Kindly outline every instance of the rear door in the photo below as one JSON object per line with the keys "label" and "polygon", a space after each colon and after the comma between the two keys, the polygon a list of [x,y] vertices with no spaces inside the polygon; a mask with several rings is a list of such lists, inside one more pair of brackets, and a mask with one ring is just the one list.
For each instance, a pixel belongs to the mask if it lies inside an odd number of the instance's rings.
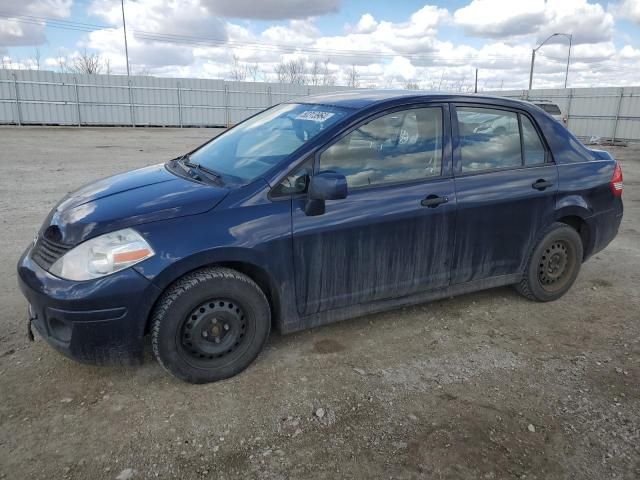
{"label": "rear door", "polygon": [[558,173],[550,153],[534,121],[526,112],[486,106],[458,104],[453,107],[454,149],[453,153],[456,196],[458,205],[451,283],[456,284],[522,272],[532,247],[540,230],[553,221],[554,202],[558,186]]}
{"label": "rear door", "polygon": [[325,214],[307,217],[304,210],[305,197],[294,198],[292,208],[293,248],[298,309],[303,315],[350,305],[406,295],[418,291],[445,286],[449,283],[451,247],[455,214],[455,196],[451,169],[450,120],[448,105],[424,105],[413,108],[405,107],[382,113],[364,122],[323,150],[316,157],[315,172],[332,171],[346,175],[349,189],[347,199],[327,201]]}

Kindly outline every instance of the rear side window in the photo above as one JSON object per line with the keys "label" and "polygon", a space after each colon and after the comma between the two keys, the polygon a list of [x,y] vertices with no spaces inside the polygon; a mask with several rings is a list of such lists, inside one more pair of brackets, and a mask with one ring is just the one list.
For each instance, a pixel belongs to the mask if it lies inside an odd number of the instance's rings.
{"label": "rear side window", "polygon": [[561,115],[561,111],[557,104],[536,104],[546,112],[552,115]]}
{"label": "rear side window", "polygon": [[462,173],[469,173],[480,171],[518,167],[541,164],[545,162],[547,157],[545,148],[537,132],[530,119],[524,115],[509,111],[488,108],[474,107],[457,107],[457,112],[459,136],[459,148]]}
{"label": "rear side window", "polygon": [[441,108],[437,107],[411,109],[395,112],[376,118],[351,132],[326,149],[320,156],[320,171],[331,171],[345,175],[349,188],[354,188],[421,179],[440,175],[442,162],[443,121]]}
{"label": "rear side window", "polygon": [[544,163],[546,159],[546,152],[541,140],[536,130],[528,117],[521,115],[521,122],[523,143],[524,165],[535,165]]}
{"label": "rear side window", "polygon": [[457,111],[462,168],[462,172],[468,172],[520,166],[522,162],[519,127],[517,113],[513,112],[483,108],[463,107],[458,107]]}

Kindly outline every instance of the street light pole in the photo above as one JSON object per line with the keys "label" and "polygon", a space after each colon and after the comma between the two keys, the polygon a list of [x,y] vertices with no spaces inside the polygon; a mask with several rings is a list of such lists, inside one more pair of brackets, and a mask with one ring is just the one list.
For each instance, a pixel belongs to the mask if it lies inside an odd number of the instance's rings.
{"label": "street light pole", "polygon": [[569,37],[569,48],[568,53],[566,70],[565,77],[565,82],[564,86],[565,90],[567,88],[568,80],[569,67],[571,55],[572,41],[572,34],[570,34]]}
{"label": "street light pole", "polygon": [[560,33],[554,33],[545,39],[542,43],[532,50],[532,57],[530,69],[529,86],[529,90],[533,89],[532,88],[533,73],[536,53],[544,44],[552,38],[558,36],[563,36],[569,39],[569,52],[565,76],[565,89],[567,84],[569,65],[572,42],[572,34]]}
{"label": "street light pole", "polygon": [[535,59],[536,49],[533,49],[532,51],[531,64],[530,69],[529,86],[529,90],[533,89],[532,88],[533,72]]}
{"label": "street light pole", "polygon": [[125,15],[124,4],[124,0],[121,0],[122,13],[123,25],[124,39],[125,49],[126,63],[127,73],[127,77],[131,76],[130,75],[130,68],[129,64],[128,47],[127,43],[126,24]]}

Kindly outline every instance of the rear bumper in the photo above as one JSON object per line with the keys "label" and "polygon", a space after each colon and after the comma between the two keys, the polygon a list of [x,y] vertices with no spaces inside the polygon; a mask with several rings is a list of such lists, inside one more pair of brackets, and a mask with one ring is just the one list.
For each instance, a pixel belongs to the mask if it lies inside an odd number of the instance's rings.
{"label": "rear bumper", "polygon": [[51,275],[30,259],[30,247],[21,257],[18,264],[18,279],[20,288],[27,300],[29,307],[28,316],[32,318],[32,326],[52,347],[75,360],[86,363],[138,363],[142,360],[144,344],[144,330],[149,313],[160,292],[152,283],[132,268],[99,279],[82,282],[67,281]]}

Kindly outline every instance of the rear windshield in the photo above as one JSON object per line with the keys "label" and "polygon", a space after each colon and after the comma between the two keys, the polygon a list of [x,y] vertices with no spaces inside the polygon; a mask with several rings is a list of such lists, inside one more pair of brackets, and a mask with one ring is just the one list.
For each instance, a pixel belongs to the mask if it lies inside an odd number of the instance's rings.
{"label": "rear windshield", "polygon": [[537,104],[537,106],[538,106],[551,115],[561,115],[561,111],[559,107],[555,104]]}
{"label": "rear windshield", "polygon": [[190,161],[199,164],[224,176],[232,177],[241,182],[248,182],[260,176],[309,141],[350,113],[350,110],[331,106],[307,104],[288,104],[282,104],[262,112],[220,135],[190,155]]}

